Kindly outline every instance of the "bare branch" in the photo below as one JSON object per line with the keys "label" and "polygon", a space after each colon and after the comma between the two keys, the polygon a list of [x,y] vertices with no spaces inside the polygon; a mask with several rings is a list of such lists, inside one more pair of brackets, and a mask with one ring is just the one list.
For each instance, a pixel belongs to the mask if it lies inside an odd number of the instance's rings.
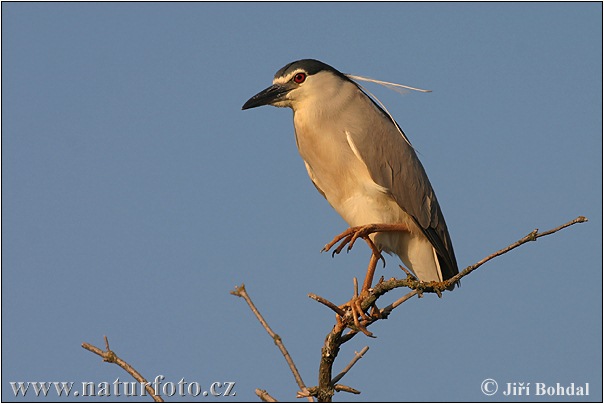
{"label": "bare branch", "polygon": [[277,400],[273,397],[265,390],[260,389],[256,389],[255,392],[258,397],[264,402],[277,402]]}
{"label": "bare branch", "polygon": [[391,311],[397,307],[401,304],[408,300],[412,297],[418,294],[418,290],[413,290],[404,296],[400,298],[391,304],[385,307],[381,310],[381,313],[384,318],[388,316],[391,312]]}
{"label": "bare branch", "polygon": [[[237,287],[232,291],[230,293],[236,296],[243,298],[246,302],[259,321],[273,340],[283,355],[293,374],[297,384],[302,392],[305,392],[307,389],[298,370],[289,353],[285,347],[280,336],[275,333],[270,327],[258,310],[247,293],[244,283],[243,285]],[[313,398],[309,396],[308,399],[309,402],[314,402]]]}
{"label": "bare branch", "polygon": [[330,402],[334,393],[334,389],[331,383],[332,375],[332,369],[333,363],[338,354],[341,344],[339,340],[345,327],[344,322],[337,322],[330,333],[326,337],[321,353],[321,357],[318,380],[319,384],[316,396],[319,402]]}
{"label": "bare branch", "polygon": [[361,394],[361,392],[351,387],[339,384],[337,384],[334,386],[334,390],[338,392],[342,391],[347,392],[354,394]]}
{"label": "bare branch", "polygon": [[514,243],[486,257],[474,264],[466,268],[458,274],[445,282],[449,285],[466,276],[485,263],[520,246],[530,241],[536,241],[538,238],[553,234],[565,228],[578,223],[583,223],[589,221],[585,216],[580,216],[568,222],[553,229],[539,233],[537,228],[526,236]]}
{"label": "bare branch", "polygon": [[[374,316],[368,320],[363,320],[360,324],[367,326],[378,320],[387,318],[391,311],[407,300],[416,295],[422,296],[423,292],[431,292],[439,294],[452,284],[466,276],[485,263],[526,243],[554,233],[577,223],[582,223],[587,221],[586,217],[580,216],[575,219],[551,230],[539,233],[537,229],[511,245],[492,254],[465,269],[455,276],[445,282],[420,282],[409,273],[406,279],[400,279],[392,278],[386,281],[380,280],[370,291],[368,295],[360,304],[362,310],[365,311],[375,304],[379,297],[394,289],[402,287],[409,287],[413,290],[380,311],[378,316]],[[341,345],[354,337],[359,331],[352,329],[346,335],[342,335],[344,329],[352,324],[344,324],[345,317],[341,315],[341,321],[338,321],[326,338],[324,343],[319,371],[319,384],[315,395],[320,402],[330,402],[336,389],[331,379],[332,367]]]}
{"label": "bare branch", "polygon": [[82,343],[83,348],[102,357],[104,362],[114,363],[121,367],[142,385],[144,385],[146,390],[153,398],[155,402],[164,402],[161,396],[157,395],[149,382],[129,364],[117,356],[109,347],[108,337],[104,336],[106,351],[104,351],[88,343]]}
{"label": "bare branch", "polygon": [[342,317],[346,315],[345,311],[328,300],[320,296],[316,295],[310,292],[307,296],[323,304],[328,307],[336,313]]}
{"label": "bare branch", "polygon": [[[486,257],[474,264],[467,267],[456,275],[448,280],[443,282],[421,282],[409,275],[406,279],[390,278],[392,279],[380,282],[374,286],[367,298],[365,298],[361,304],[361,309],[366,310],[373,305],[378,298],[391,290],[401,287],[408,287],[414,290],[380,311],[381,314],[387,316],[393,309],[397,307],[405,301],[417,294],[421,296],[423,292],[433,293],[442,292],[448,287],[469,274],[487,262],[516,248],[530,241],[534,241],[541,237],[547,236],[577,223],[582,223],[587,221],[586,217],[580,216],[575,219],[553,229],[539,233],[537,229],[534,230],[526,236],[512,244]],[[370,324],[381,318],[374,318],[366,324]]]}
{"label": "bare branch", "polygon": [[338,381],[342,379],[342,378],[354,365],[358,360],[362,358],[365,353],[369,350],[369,346],[365,346],[360,352],[355,352],[355,356],[354,357],[351,361],[337,376],[333,378],[331,382],[334,386],[335,387]]}

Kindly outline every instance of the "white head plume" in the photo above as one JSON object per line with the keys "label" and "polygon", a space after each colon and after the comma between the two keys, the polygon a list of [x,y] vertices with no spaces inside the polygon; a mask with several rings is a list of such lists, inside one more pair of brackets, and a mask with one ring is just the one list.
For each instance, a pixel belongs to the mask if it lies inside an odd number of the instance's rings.
{"label": "white head plume", "polygon": [[389,82],[373,79],[366,77],[348,74],[346,74],[347,77],[353,80],[363,81],[375,83],[383,86],[395,91],[403,93],[407,90],[422,92],[427,93],[432,91],[430,90],[422,89],[404,85],[395,83]]}
{"label": "white head plume", "polygon": [[[404,93],[409,90],[427,93],[432,91],[394,83],[378,80],[356,75],[346,74],[346,76],[352,80],[357,81],[363,81],[375,83],[383,86],[387,88],[400,93]],[[358,83],[356,84],[370,97],[374,99],[377,103],[386,113],[391,120],[397,128],[397,129],[407,144],[413,148],[412,144],[402,131],[388,110],[382,102],[373,94],[365,88]]]}

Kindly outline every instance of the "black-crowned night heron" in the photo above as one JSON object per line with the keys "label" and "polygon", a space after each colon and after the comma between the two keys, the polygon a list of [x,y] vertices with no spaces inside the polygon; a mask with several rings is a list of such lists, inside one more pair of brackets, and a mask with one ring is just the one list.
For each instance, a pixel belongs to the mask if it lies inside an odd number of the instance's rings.
{"label": "black-crowned night heron", "polygon": [[[345,245],[362,236],[374,250],[360,296],[371,288],[373,276],[381,251],[398,255],[407,268],[422,282],[443,282],[459,272],[451,241],[445,221],[433,189],[422,165],[409,141],[393,118],[371,98],[347,75],[320,61],[305,59],[288,64],[275,73],[273,85],[249,99],[243,106],[243,110],[264,105],[289,108],[293,110],[296,142],[311,180],[319,191],[352,228],[338,236],[325,249],[333,247],[341,239]],[[336,251],[341,251],[342,243]]]}

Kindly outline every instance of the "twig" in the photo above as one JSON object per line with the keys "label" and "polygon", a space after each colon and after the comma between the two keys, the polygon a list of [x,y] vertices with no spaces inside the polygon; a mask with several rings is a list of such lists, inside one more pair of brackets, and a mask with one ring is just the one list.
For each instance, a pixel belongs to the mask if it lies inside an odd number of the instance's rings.
{"label": "twig", "polygon": [[273,397],[265,390],[260,389],[256,389],[255,392],[258,397],[264,402],[277,402],[277,400]]}
{"label": "twig", "polygon": [[155,402],[164,402],[160,395],[157,395],[149,382],[129,364],[117,356],[109,347],[108,338],[104,336],[106,351],[105,351],[85,342],[81,344],[83,348],[102,357],[104,362],[114,363],[121,367],[142,385],[144,385],[146,390],[153,398]]}
{"label": "twig", "polygon": [[401,304],[408,300],[412,297],[418,294],[418,290],[413,290],[404,296],[400,298],[391,304],[385,307],[380,311],[382,315],[384,318],[388,316],[391,312],[391,311],[397,307]]}
{"label": "twig", "polygon": [[411,277],[416,278],[408,269],[401,265],[399,265],[399,268],[405,272],[408,277]]}
{"label": "twig", "polygon": [[358,360],[362,358],[365,353],[369,350],[369,346],[365,346],[359,353],[355,352],[355,356],[354,357],[351,361],[337,376],[332,379],[331,383],[335,386],[339,380],[341,380],[344,375],[351,369]]}
{"label": "twig", "polygon": [[354,394],[361,394],[361,392],[351,387],[339,384],[337,384],[334,386],[334,390],[339,392],[341,391],[348,392]]}
{"label": "twig", "polygon": [[346,312],[328,300],[320,296],[316,295],[310,292],[307,296],[323,304],[328,307],[332,310],[337,314],[343,317],[346,315]]}
{"label": "twig", "polygon": [[[526,236],[512,244],[486,257],[474,264],[467,267],[456,275],[448,280],[443,282],[421,282],[411,277],[404,279],[400,279],[392,278],[389,280],[378,283],[360,305],[363,310],[367,310],[378,298],[391,290],[401,287],[407,287],[414,290],[380,311],[383,314],[388,314],[405,301],[417,294],[421,294],[424,292],[430,292],[443,291],[487,262],[520,246],[528,242],[554,233],[577,223],[582,223],[587,221],[586,217],[580,216],[575,219],[553,229],[539,233],[537,229],[534,230]],[[376,318],[368,323],[371,324],[380,318]]]}
{"label": "twig", "polygon": [[[230,293],[235,296],[242,297],[246,302],[259,321],[273,340],[283,355],[293,374],[297,384],[302,392],[305,392],[307,389],[298,370],[297,369],[293,360],[284,345],[280,336],[275,333],[270,327],[258,310],[247,293],[244,283],[243,285],[237,287],[232,291]],[[308,397],[308,402],[314,402],[313,397]]]}
{"label": "twig", "polygon": [[459,273],[445,282],[449,286],[470,273],[487,262],[520,246],[528,242],[537,240],[538,238],[550,235],[574,224],[588,222],[587,218],[583,216],[580,216],[568,222],[553,229],[539,233],[537,228],[526,236],[514,243],[484,258],[473,265],[469,266]]}

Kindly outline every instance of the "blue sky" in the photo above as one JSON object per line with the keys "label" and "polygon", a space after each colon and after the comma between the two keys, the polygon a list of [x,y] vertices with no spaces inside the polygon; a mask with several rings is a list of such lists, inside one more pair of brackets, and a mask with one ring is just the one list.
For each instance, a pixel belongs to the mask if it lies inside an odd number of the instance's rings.
{"label": "blue sky", "polygon": [[[589,401],[602,401],[602,5],[598,3],[295,3],[95,3],[2,3],[2,400],[14,400],[10,381],[129,381],[129,375],[79,347],[85,341],[101,347],[106,334],[113,349],[149,379],[163,374],[167,381],[196,381],[206,390],[215,381],[235,381],[235,398],[193,398],[211,401],[255,401],[254,388],[264,388],[280,400],[295,400],[296,384],[278,350],[242,300],[228,293],[242,282],[274,330],[282,337],[308,386],[315,385],[322,343],[334,321],[333,314],[306,296],[310,291],[341,304],[352,296],[352,276],[363,277],[369,255],[366,245],[333,259],[319,250],[347,225],[313,188],[295,147],[291,111],[267,107],[241,112],[244,101],[270,84],[275,71],[295,59],[317,58],[345,72],[434,90],[432,94],[398,94],[379,87],[369,87],[388,108],[414,144],[435,189],[449,227],[460,267],[464,267],[538,229],[547,230],[583,214],[591,220],[520,248],[489,263],[463,281],[463,286],[439,299],[431,295],[406,302],[390,318],[372,327],[376,340],[358,336],[344,346],[333,369],[337,372],[366,344],[371,349],[341,382],[363,391],[361,396],[337,394],[337,401],[536,401],[579,398],[565,397],[482,395],[480,385],[488,377],[500,383],[590,384]],[[389,257],[381,276],[401,276],[396,257]],[[404,293],[400,290],[383,299],[388,303]]]}

